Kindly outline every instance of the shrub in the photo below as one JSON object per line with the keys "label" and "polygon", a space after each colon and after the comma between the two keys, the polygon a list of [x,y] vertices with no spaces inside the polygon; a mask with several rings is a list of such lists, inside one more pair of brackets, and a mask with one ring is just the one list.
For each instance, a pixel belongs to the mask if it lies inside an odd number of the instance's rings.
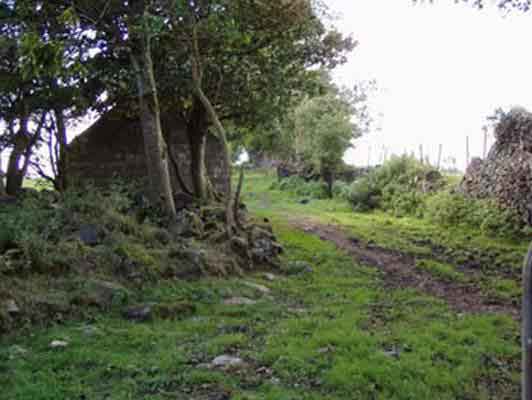
{"label": "shrub", "polygon": [[333,187],[333,196],[336,197],[341,198],[345,200],[348,200],[349,198],[351,186],[347,183],[343,181],[339,180],[334,182]]}
{"label": "shrub", "polygon": [[363,211],[378,208],[391,212],[398,216],[409,215],[422,216],[425,196],[424,192],[436,190],[443,185],[443,179],[440,173],[429,166],[422,164],[414,158],[404,156],[402,157],[394,157],[382,166],[373,170],[366,176],[360,178],[352,184],[349,199],[355,210]]}
{"label": "shrub", "polygon": [[370,178],[371,177],[362,177],[354,182],[351,186],[349,196],[348,198],[353,207],[357,211],[367,211],[378,207],[380,203],[379,192],[378,188]]}
{"label": "shrub", "polygon": [[322,199],[327,197],[327,193],[325,184],[320,181],[310,180],[312,181],[307,181],[301,177],[295,175],[284,179],[280,182],[272,185],[272,189],[277,189],[289,192],[298,196],[302,196],[317,199]]}
{"label": "shrub", "polygon": [[523,224],[518,215],[514,211],[500,206],[491,200],[480,200],[468,198],[460,194],[454,194],[449,192],[443,191],[429,197],[426,202],[425,215],[433,222],[445,226],[452,226],[461,225],[473,228],[478,229],[484,234],[490,236],[498,236],[515,237],[522,233],[523,228]]}

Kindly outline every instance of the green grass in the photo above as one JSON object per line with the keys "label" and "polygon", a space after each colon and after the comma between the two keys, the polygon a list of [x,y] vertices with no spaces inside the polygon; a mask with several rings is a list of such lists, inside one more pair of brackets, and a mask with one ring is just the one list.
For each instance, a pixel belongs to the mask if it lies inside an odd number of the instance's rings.
{"label": "green grass", "polygon": [[[70,324],[36,332],[30,337],[0,340],[0,398],[17,400],[22,399],[104,398],[111,399],[165,399],[172,392],[175,398],[199,398],[203,391],[228,391],[237,399],[399,399],[514,398],[518,385],[518,376],[515,366],[519,357],[516,322],[502,316],[463,316],[454,314],[442,302],[410,290],[382,291],[378,271],[354,264],[352,259],[316,237],[299,233],[276,220],[277,232],[286,247],[288,260],[303,260],[312,264],[314,272],[290,277],[279,277],[275,282],[263,282],[260,273],[250,278],[272,288],[272,298],[262,296],[239,279],[202,281],[187,283],[179,282],[148,290],[143,294],[146,301],[194,301],[199,306],[196,314],[181,320],[137,324],[124,321],[115,313],[89,322],[96,330],[89,336],[82,324]],[[238,354],[250,364],[245,373],[210,370],[200,366],[221,354]],[[248,306],[229,306],[222,304],[222,299],[229,296],[248,296],[258,300],[257,304]],[[51,340],[66,340],[70,345],[64,349],[49,349]],[[24,356],[14,355],[14,344],[28,350]],[[271,376],[265,377],[255,371],[262,367],[271,370]],[[484,392],[490,386],[497,394]]]}
{"label": "green grass", "polygon": [[456,268],[452,265],[451,265],[428,259],[422,259],[416,261],[416,267],[422,270],[427,271],[433,275],[446,280],[458,282],[463,282],[467,280],[467,277],[462,273],[456,270]]}
{"label": "green grass", "polygon": [[[86,321],[60,324],[48,329],[33,329],[30,336],[16,335],[0,338],[0,400],[104,399],[208,399],[213,393],[227,393],[231,399],[320,400],[384,399],[388,400],[465,399],[515,399],[519,397],[519,325],[508,316],[460,314],[450,310],[444,302],[411,289],[384,289],[378,269],[359,265],[332,244],[290,227],[286,218],[307,218],[340,224],[354,236],[390,248],[424,255],[426,260],[418,262],[418,267],[451,281],[461,280],[464,276],[452,264],[427,259],[437,245],[453,246],[453,251],[470,252],[495,248],[510,264],[524,243],[498,242],[466,232],[446,232],[415,219],[395,219],[383,214],[356,214],[340,201],[315,201],[303,206],[292,196],[269,190],[274,177],[250,173],[246,181],[245,198],[254,215],[270,218],[285,249],[283,264],[302,260],[312,266],[312,271],[289,276],[278,273],[274,282],[266,281],[261,272],[241,278],[165,282],[156,287],[147,287],[135,300],[159,303],[194,303],[197,311],[180,319],[135,323],[125,321],[120,315],[120,307]],[[206,368],[206,364],[220,354],[239,355],[247,364],[246,368],[225,371]],[[515,281],[499,281],[499,287],[488,282],[487,288],[514,295]],[[246,297],[256,300],[256,304],[243,306],[224,305],[223,300],[230,297]],[[270,287],[271,294],[264,295],[243,281],[252,281]],[[50,349],[51,340],[66,340],[69,344],[65,349]],[[470,239],[459,248],[457,235],[471,235]]]}

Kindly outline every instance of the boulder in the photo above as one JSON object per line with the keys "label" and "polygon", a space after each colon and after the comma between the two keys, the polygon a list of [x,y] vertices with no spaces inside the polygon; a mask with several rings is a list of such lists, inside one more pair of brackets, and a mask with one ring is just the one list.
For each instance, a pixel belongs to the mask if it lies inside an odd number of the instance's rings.
{"label": "boulder", "polygon": [[99,227],[95,225],[91,224],[85,224],[80,226],[79,236],[80,240],[84,245],[89,246],[94,246],[100,244],[100,236],[101,236]]}
{"label": "boulder", "polygon": [[183,192],[178,192],[180,193],[175,194],[174,199],[176,210],[188,209],[192,208],[195,204],[196,202],[194,197],[188,194]]}
{"label": "boulder", "polygon": [[186,237],[202,237],[204,233],[204,228],[203,223],[199,215],[189,210],[183,209],[178,214],[176,223],[171,228],[173,233],[179,236]]}
{"label": "boulder", "polygon": [[130,321],[139,322],[144,322],[149,321],[153,319],[153,305],[149,304],[139,304],[141,305],[136,305],[128,307],[121,312],[124,318]]}

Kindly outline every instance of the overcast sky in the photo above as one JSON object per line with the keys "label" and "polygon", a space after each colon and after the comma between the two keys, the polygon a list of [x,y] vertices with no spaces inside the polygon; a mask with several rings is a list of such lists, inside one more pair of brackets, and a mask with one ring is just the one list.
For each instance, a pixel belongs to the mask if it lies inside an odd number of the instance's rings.
{"label": "overcast sky", "polygon": [[498,107],[507,108],[518,104],[532,110],[532,15],[513,15],[504,17],[492,7],[482,12],[463,5],[456,5],[453,0],[441,0],[435,5],[413,5],[411,0],[324,0],[338,17],[335,23],[343,33],[352,34],[361,44],[350,57],[349,62],[334,74],[338,83],[351,86],[358,80],[376,79],[380,89],[371,104],[375,114],[382,113],[381,132],[375,132],[357,141],[357,148],[346,156],[347,162],[365,165],[368,161],[368,147],[372,146],[372,163],[378,162],[383,146],[389,147],[389,153],[418,152],[420,143],[433,160],[437,159],[437,147],[442,143],[444,156],[454,155],[461,169],[465,164],[465,137],[470,136],[472,155],[481,155],[483,138],[482,128],[486,117]]}

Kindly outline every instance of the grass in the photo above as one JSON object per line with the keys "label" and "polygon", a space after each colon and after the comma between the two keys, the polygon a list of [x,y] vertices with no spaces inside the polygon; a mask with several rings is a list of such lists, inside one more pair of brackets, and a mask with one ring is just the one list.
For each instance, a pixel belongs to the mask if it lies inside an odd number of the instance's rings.
{"label": "grass", "polygon": [[[510,317],[494,314],[478,315],[453,313],[444,302],[410,289],[384,289],[379,270],[359,265],[330,243],[292,228],[285,220],[296,216],[340,224],[354,236],[388,248],[411,252],[425,257],[417,266],[443,278],[458,282],[465,277],[455,265],[428,258],[438,246],[452,247],[453,251],[482,252],[494,246],[507,263],[513,263],[524,243],[498,242],[467,232],[446,232],[415,219],[395,219],[383,214],[356,214],[339,200],[312,201],[307,205],[300,205],[295,197],[269,189],[274,176],[251,174],[246,180],[245,199],[253,214],[271,219],[279,239],[285,247],[283,265],[301,260],[311,265],[312,270],[293,275],[277,273],[275,281],[267,281],[261,272],[242,278],[168,281],[155,287],[147,287],[135,298],[140,302],[169,303],[195,303],[195,313],[171,320],[156,319],[145,323],[127,322],[120,316],[120,306],[86,320],[62,323],[47,329],[33,329],[30,335],[16,335],[0,338],[0,400],[102,399],[206,399],[213,398],[287,400],[319,400],[384,399],[388,400],[447,399],[515,399],[519,397],[519,327]],[[246,368],[225,370],[206,368],[212,359],[222,354],[236,355],[247,363]],[[499,281],[499,287],[488,282],[486,289],[514,295],[515,281]],[[246,297],[257,301],[253,305],[231,306],[223,303],[228,297]],[[246,284],[245,280],[268,286],[272,292],[266,295]],[[49,345],[54,340],[66,340],[67,348],[52,349]],[[460,246],[460,238],[467,235],[472,237]]]}
{"label": "grass", "polygon": [[456,268],[452,265],[439,262],[434,260],[426,259],[416,260],[416,267],[422,270],[427,271],[433,275],[446,280],[458,282],[463,282],[467,280],[467,277],[462,273],[456,270]]}

